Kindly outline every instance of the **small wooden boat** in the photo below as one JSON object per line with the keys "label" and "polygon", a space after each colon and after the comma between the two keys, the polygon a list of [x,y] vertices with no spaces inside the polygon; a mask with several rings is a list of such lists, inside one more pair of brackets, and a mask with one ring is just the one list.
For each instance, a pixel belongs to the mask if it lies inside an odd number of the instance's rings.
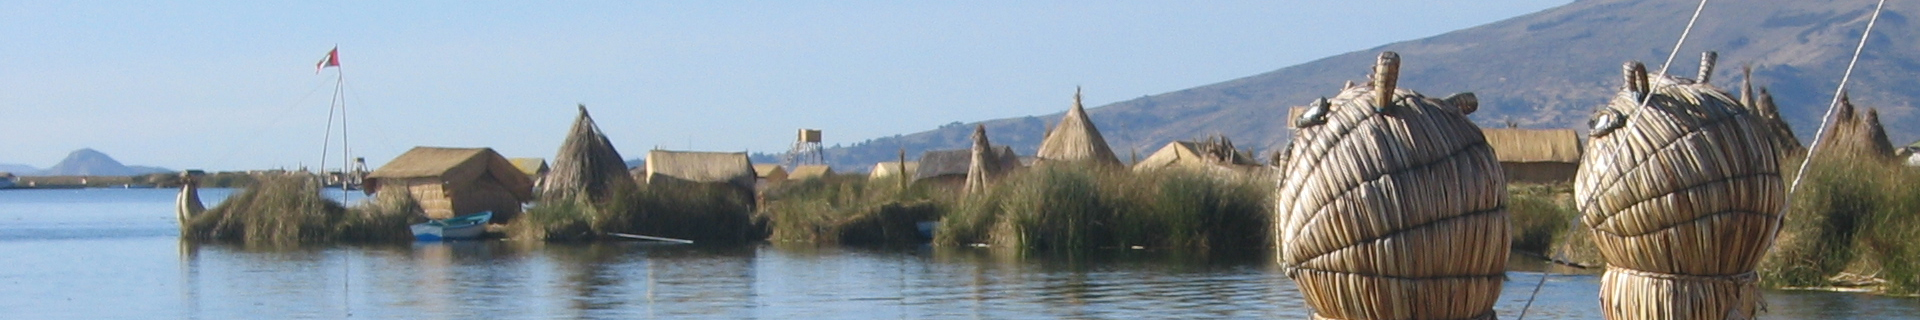
{"label": "small wooden boat", "polygon": [[410,228],[417,241],[432,241],[470,239],[478,238],[485,230],[485,225],[492,217],[493,213],[488,211],[439,220],[433,220],[423,223],[411,225]]}

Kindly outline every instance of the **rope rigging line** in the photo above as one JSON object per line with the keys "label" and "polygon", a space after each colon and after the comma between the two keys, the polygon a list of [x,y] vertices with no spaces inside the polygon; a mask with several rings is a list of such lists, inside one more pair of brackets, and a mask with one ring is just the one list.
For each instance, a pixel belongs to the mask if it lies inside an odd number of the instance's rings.
{"label": "rope rigging line", "polygon": [[[1692,30],[1696,25],[1708,1],[1701,0],[1689,19],[1686,25],[1662,66],[1658,75],[1665,76],[1674,60],[1690,35]],[[1520,313],[1517,319],[1524,320],[1533,302],[1546,281],[1553,274],[1550,267],[1543,271],[1540,279]],[[1638,107],[1632,111],[1636,114],[1646,108],[1647,104],[1651,101],[1653,88],[1649,85],[1648,92],[1641,97]],[[1579,222],[1575,221],[1576,227]]]}
{"label": "rope rigging line", "polygon": [[1783,203],[1781,216],[1785,215],[1786,211],[1790,210],[1794,193],[1802,181],[1805,172],[1819,148],[1822,136],[1826,133],[1833,114],[1839,103],[1857,63],[1886,1],[1879,0],[1862,34],[1827,110],[1825,112],[1822,118],[1821,124],[1817,131],[1813,142],[1809,145],[1806,155],[1796,171],[1794,179],[1789,185],[1787,192],[1787,197]]}

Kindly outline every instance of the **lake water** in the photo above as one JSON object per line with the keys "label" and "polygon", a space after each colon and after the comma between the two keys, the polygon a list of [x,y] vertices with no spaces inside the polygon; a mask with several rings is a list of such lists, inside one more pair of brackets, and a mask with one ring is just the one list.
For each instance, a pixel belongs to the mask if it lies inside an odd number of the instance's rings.
{"label": "lake water", "polygon": [[[790,319],[1235,318],[1304,319],[1308,312],[1292,284],[1263,253],[1208,257],[1153,250],[1114,251],[1076,257],[1016,256],[1003,250],[929,247],[883,249],[783,244],[714,247],[622,242],[563,244],[496,241],[382,246],[327,246],[308,248],[251,248],[227,245],[188,246],[179,241],[172,211],[173,189],[86,189],[82,190],[0,190],[0,319],[338,319],[620,319],[643,318]],[[1849,293],[1768,291],[1768,319],[1891,319],[1920,317],[1920,300]],[[1527,319],[1598,319],[1596,275],[1550,275],[1528,312]],[[1512,271],[1497,309],[1502,319],[1516,319],[1543,273]],[[209,189],[202,194],[210,205],[231,194],[231,190]]]}

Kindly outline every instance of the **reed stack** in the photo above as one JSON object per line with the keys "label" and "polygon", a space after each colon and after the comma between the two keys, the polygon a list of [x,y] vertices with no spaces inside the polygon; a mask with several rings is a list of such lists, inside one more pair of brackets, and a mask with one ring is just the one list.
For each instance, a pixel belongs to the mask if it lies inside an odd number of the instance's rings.
{"label": "reed stack", "polygon": [[1779,230],[1785,197],[1779,162],[1782,144],[1764,118],[1722,90],[1707,83],[1714,67],[1713,53],[1703,56],[1698,80],[1648,74],[1644,65],[1634,61],[1625,65],[1625,87],[1593,118],[1589,146],[1575,180],[1575,197],[1584,224],[1592,230],[1594,242],[1609,265],[1601,283],[1601,301],[1606,319],[1752,319],[1760,299],[1754,270]]}
{"label": "reed stack", "polygon": [[1391,51],[1381,54],[1369,85],[1349,86],[1332,99],[1318,99],[1293,120],[1296,128],[1276,203],[1276,230],[1284,270],[1297,283],[1316,319],[1495,319],[1492,308],[1500,293],[1509,251],[1506,180],[1502,169],[1480,129],[1465,116],[1478,108],[1471,92],[1436,100],[1410,90],[1397,88],[1399,56]]}

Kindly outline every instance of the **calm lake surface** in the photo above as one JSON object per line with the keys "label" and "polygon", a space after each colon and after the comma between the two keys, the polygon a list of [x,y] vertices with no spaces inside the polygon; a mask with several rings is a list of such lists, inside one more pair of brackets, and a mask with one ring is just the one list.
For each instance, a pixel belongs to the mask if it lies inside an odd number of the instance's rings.
{"label": "calm lake surface", "polygon": [[[647,318],[788,319],[1231,318],[1305,319],[1307,311],[1294,287],[1264,253],[1206,257],[1151,250],[1113,251],[1078,257],[1016,256],[1002,250],[928,247],[883,249],[783,244],[714,247],[615,242],[592,244],[551,244],[496,241],[382,246],[328,246],[305,248],[253,248],[225,245],[185,245],[179,241],[172,205],[173,189],[85,189],[81,190],[0,190],[0,283],[0,319],[312,319],[357,318],[380,319],[614,319]],[[1768,291],[1768,319],[1920,319],[1920,300],[1847,293]],[[1553,274],[1547,280],[1528,312],[1527,319],[1598,319],[1597,276]],[[1497,307],[1502,319],[1516,319],[1543,273],[1515,271]],[[232,190],[208,189],[202,195],[210,205],[224,199]]]}

